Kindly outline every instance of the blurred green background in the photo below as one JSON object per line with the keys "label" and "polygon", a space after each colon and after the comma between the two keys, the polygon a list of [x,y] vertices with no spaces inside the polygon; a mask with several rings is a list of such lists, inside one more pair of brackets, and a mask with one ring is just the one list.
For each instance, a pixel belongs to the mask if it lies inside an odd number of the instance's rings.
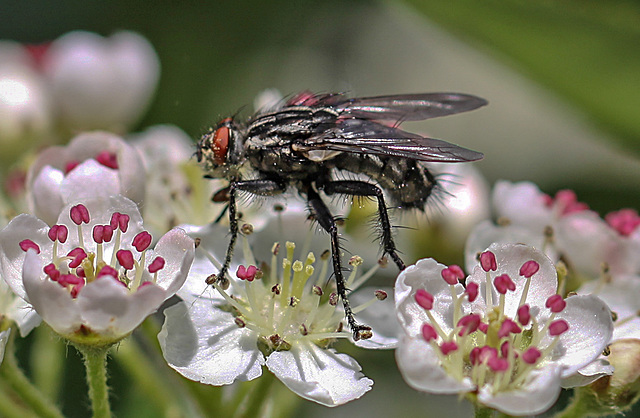
{"label": "blurred green background", "polygon": [[[409,125],[409,129],[430,134],[486,153],[486,159],[476,164],[491,182],[499,179],[535,181],[548,194],[563,188],[576,188],[579,198],[602,213],[628,206],[640,208],[640,1],[559,0],[488,0],[481,2],[470,0],[385,2],[328,0],[322,1],[154,1],[37,1],[0,3],[0,38],[40,44],[77,28],[107,35],[118,29],[133,30],[147,37],[157,50],[163,68],[155,99],[139,128],[159,123],[175,123],[195,138],[221,117],[238,112],[249,115],[255,95],[266,88],[276,88],[286,95],[305,89],[316,91],[346,91],[355,96],[430,91],[457,91],[479,95],[489,100],[490,106],[468,114]],[[444,400],[412,392],[393,373],[393,353],[360,353],[356,354],[368,376],[377,381],[371,394],[334,412],[348,416],[413,414],[428,408],[436,417],[445,409],[450,417],[469,412],[452,397]],[[117,416],[155,416],[144,414],[143,396],[134,389],[128,391],[116,390]],[[329,410],[305,402],[298,416],[324,416]],[[71,416],[84,416],[86,401],[77,409],[64,409]],[[82,370],[70,368],[70,381],[82,381]],[[112,377],[125,379],[115,362]]]}

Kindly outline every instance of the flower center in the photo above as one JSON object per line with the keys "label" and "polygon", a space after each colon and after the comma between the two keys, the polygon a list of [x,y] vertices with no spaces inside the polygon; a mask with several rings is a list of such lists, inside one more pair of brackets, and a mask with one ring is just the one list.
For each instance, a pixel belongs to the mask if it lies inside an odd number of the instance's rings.
{"label": "flower center", "polygon": [[[350,338],[352,333],[343,331],[344,313],[335,290],[330,288],[328,270],[329,252],[325,251],[320,257],[321,265],[318,273],[315,256],[311,251],[303,261],[294,259],[295,244],[288,241],[285,245],[286,252],[279,262],[280,244],[275,244],[272,249],[271,265],[262,264],[260,270],[256,267],[248,244],[244,246],[248,266],[240,265],[236,273],[237,280],[233,280],[232,296],[223,282],[217,281],[212,284],[233,308],[236,324],[240,327],[247,327],[259,334],[260,348],[266,354],[276,351],[289,350],[296,341],[303,340],[310,341],[324,348],[328,346],[338,338]],[[347,287],[354,290],[373,274],[377,267],[362,275],[358,275],[358,268],[362,263],[362,258],[355,256],[349,261],[353,268],[347,282]],[[354,313],[360,312],[376,300],[383,300],[387,294],[378,290],[371,300],[353,309]]]}
{"label": "flower center", "polygon": [[[116,212],[111,215],[109,224],[94,226],[92,232],[93,245],[94,251],[90,251],[85,244],[83,236],[83,224],[90,223],[90,215],[88,210],[82,203],[70,208],[70,217],[73,223],[77,225],[78,245],[63,255],[58,254],[67,240],[69,231],[66,225],[53,225],[48,232],[48,237],[53,242],[52,259],[43,269],[47,278],[68,289],[72,297],[76,298],[78,294],[85,285],[103,276],[117,281],[132,291],[134,291],[151,282],[155,283],[158,271],[164,267],[165,261],[162,257],[156,257],[145,269],[146,259],[146,251],[150,246],[152,239],[151,235],[145,231],[138,233],[133,239],[131,245],[136,250],[137,254],[127,249],[121,249],[123,234],[127,231],[130,219],[128,215]],[[39,246],[31,240],[27,239],[18,243],[24,251],[31,249],[41,252]],[[109,260],[105,259],[105,247],[108,245],[113,248],[112,255]]]}
{"label": "flower center", "polygon": [[[492,286],[487,286],[486,299],[486,311],[464,315],[462,309],[463,301],[473,302],[478,294],[478,285],[472,282],[467,284],[465,291],[458,296],[454,288],[455,284],[450,276],[460,277],[459,266],[452,266],[442,270],[442,277],[450,285],[454,303],[453,315],[455,327],[448,334],[439,326],[430,311],[434,305],[434,296],[423,289],[416,291],[415,300],[425,310],[430,321],[422,325],[422,337],[432,346],[444,369],[458,380],[469,378],[478,387],[488,387],[494,392],[516,389],[526,382],[529,374],[543,363],[557,343],[558,337],[568,329],[568,323],[562,319],[555,319],[556,314],[564,310],[567,302],[559,295],[553,295],[546,301],[546,307],[550,312],[544,323],[538,323],[537,318],[530,313],[530,306],[525,302],[531,278],[539,271],[539,264],[531,259],[522,265],[519,274],[526,278],[524,289],[515,318],[510,318],[505,311],[505,294],[516,290],[515,284],[507,274],[498,274],[500,267],[496,262],[495,255],[488,251],[480,256],[481,265],[487,276],[487,280]],[[545,347],[540,346],[545,335],[550,335],[553,341]],[[492,300],[491,287],[497,291],[499,298],[496,302]]]}

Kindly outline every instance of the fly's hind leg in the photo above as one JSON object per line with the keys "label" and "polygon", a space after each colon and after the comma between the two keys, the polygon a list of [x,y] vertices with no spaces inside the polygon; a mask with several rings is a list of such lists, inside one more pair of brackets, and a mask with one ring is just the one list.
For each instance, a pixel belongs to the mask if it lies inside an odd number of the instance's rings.
{"label": "fly's hind leg", "polygon": [[238,226],[236,196],[238,191],[246,192],[251,194],[263,196],[272,196],[284,192],[286,185],[279,181],[268,179],[256,179],[254,180],[235,181],[235,180],[230,181],[229,187],[220,191],[216,195],[224,192],[228,201],[227,207],[229,218],[230,232],[230,237],[223,265],[217,275],[212,275],[206,279],[206,284],[212,284],[216,282],[224,282],[232,259],[233,253],[239,230]]}
{"label": "fly's hind leg", "polygon": [[384,253],[389,255],[397,266],[399,270],[404,270],[406,267],[403,261],[398,254],[396,246],[392,236],[391,224],[389,219],[387,207],[384,200],[383,192],[378,186],[364,181],[350,180],[345,180],[341,181],[329,181],[322,184],[322,189],[327,195],[336,194],[343,194],[353,196],[359,196],[376,197],[378,204],[378,216],[381,234],[380,238]]}
{"label": "fly's hind leg", "polygon": [[320,224],[323,229],[329,233],[331,240],[332,263],[336,280],[336,284],[337,292],[343,303],[346,318],[353,335],[354,340],[366,339],[372,337],[371,328],[365,325],[358,324],[355,319],[347,296],[347,291],[341,263],[341,252],[337,226],[334,218],[325,204],[321,199],[318,193],[309,185],[307,192],[308,203],[310,208],[313,212],[316,221]]}

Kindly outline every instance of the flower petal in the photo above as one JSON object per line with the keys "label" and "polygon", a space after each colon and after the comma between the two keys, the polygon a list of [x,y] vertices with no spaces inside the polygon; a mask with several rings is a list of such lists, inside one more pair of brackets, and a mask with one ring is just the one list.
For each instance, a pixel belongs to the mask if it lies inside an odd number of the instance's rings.
{"label": "flower petal", "polygon": [[[551,354],[554,361],[563,366],[562,377],[567,377],[599,357],[611,340],[613,333],[613,324],[609,307],[600,299],[592,295],[572,296],[566,299],[566,308],[555,317],[563,319],[569,324],[569,329],[559,337],[560,341],[556,346]],[[552,337],[547,335],[543,340],[543,346],[550,343]]]}
{"label": "flower petal", "polygon": [[396,351],[396,360],[400,371],[407,384],[415,389],[435,394],[452,394],[468,392],[475,390],[475,386],[470,379],[465,377],[461,380],[457,380],[444,370],[441,366],[440,360],[431,345],[426,342],[421,336],[411,337],[407,335],[401,338],[400,343]]}
{"label": "flower petal", "polygon": [[481,388],[478,394],[478,400],[485,405],[497,409],[502,412],[514,416],[533,415],[544,412],[554,404],[558,397],[561,391],[560,382],[560,371],[561,367],[554,365],[550,365],[541,369],[531,372],[529,380],[521,389],[492,394],[491,388],[485,387]]}
{"label": "flower petal", "polygon": [[38,245],[44,259],[50,260],[52,256],[52,249],[53,245],[47,234],[49,229],[48,225],[33,215],[21,214],[11,220],[7,226],[0,231],[0,265],[2,269],[2,277],[9,286],[11,290],[23,299],[28,299],[24,288],[22,271],[25,258],[25,252],[20,248],[19,243],[25,239],[29,239]]}
{"label": "flower petal", "polygon": [[614,368],[605,358],[599,358],[582,368],[572,375],[562,379],[562,388],[568,388],[579,387],[587,385],[599,379],[604,376],[611,376],[614,372]]}
{"label": "flower petal", "polygon": [[23,271],[22,270],[25,291],[31,304],[41,317],[53,330],[62,335],[68,335],[79,329],[82,324],[82,319],[80,310],[67,289],[62,287],[57,283],[47,279],[43,279],[43,262],[39,255],[32,250],[28,250],[25,257]]}
{"label": "flower petal", "polygon": [[98,333],[116,338],[124,336],[134,330],[147,316],[156,311],[165,299],[165,294],[164,290],[153,284],[145,286],[132,293],[124,286],[116,280],[109,276],[103,276],[84,286],[78,295],[75,301],[80,309],[84,325],[92,331]]}
{"label": "flower petal", "polygon": [[210,299],[203,297],[189,304],[181,302],[164,310],[165,322],[158,338],[165,359],[170,366],[188,379],[212,385],[225,385],[238,381],[247,381],[261,376],[264,358],[257,347],[255,334],[247,328],[241,328],[236,325],[232,314],[216,308]]}
{"label": "flower petal", "polygon": [[[531,307],[544,307],[547,299],[556,293],[557,285],[557,276],[554,264],[546,255],[532,247],[520,244],[493,244],[487,249],[494,253],[496,257],[498,268],[497,272],[492,272],[491,277],[494,278],[499,275],[508,274],[516,285],[516,290],[505,295],[505,303],[504,314],[510,317],[515,317],[524,290],[526,279],[518,273],[523,264],[530,260],[536,261],[540,266],[539,270],[531,277],[531,283],[527,294],[526,301]],[[486,281],[486,273],[478,264],[472,274],[468,277],[467,282],[476,282],[479,286],[479,295],[483,296],[476,299],[470,306],[470,313],[485,309]],[[500,298],[495,288],[492,284],[492,302],[495,306]]]}
{"label": "flower petal", "polygon": [[266,363],[268,368],[292,391],[302,397],[326,406],[337,406],[358,398],[371,389],[373,381],[364,376],[358,363],[352,358],[344,354],[338,354],[332,349],[323,349],[310,342],[294,344],[290,351],[276,351],[269,355]]}
{"label": "flower petal", "polygon": [[360,289],[349,295],[350,302],[354,307],[366,302],[372,298],[376,290],[385,290],[388,296],[385,300],[374,302],[374,305],[357,314],[358,321],[371,327],[373,335],[370,339],[361,339],[354,344],[365,349],[386,349],[395,348],[398,343],[398,335],[400,328],[396,314],[392,288],[381,288],[368,287]]}
{"label": "flower petal", "polygon": [[161,237],[154,249],[152,255],[147,257],[148,264],[157,256],[161,256],[165,261],[165,265],[158,273],[156,284],[166,291],[166,295],[165,299],[176,293],[183,285],[186,279],[195,256],[195,249],[194,240],[187,235],[185,231],[179,228],[174,228]]}
{"label": "flower petal", "polygon": [[[421,327],[426,322],[430,322],[424,310],[415,302],[414,298],[418,289],[424,289],[434,296],[435,303],[431,312],[446,334],[453,329],[453,306],[450,286],[441,278],[441,271],[447,267],[431,259],[421,259],[414,265],[408,267],[399,274],[395,287],[395,296],[398,319],[401,325],[410,336],[421,336]],[[460,295],[464,290],[461,284],[455,285],[456,294]]]}

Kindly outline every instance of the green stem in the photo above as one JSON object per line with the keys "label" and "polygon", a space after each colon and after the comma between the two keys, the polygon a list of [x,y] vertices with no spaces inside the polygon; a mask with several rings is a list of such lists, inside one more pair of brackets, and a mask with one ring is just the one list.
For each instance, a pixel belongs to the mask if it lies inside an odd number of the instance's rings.
{"label": "green stem", "polygon": [[575,418],[584,417],[588,415],[589,409],[589,402],[585,402],[581,395],[581,390],[575,389],[572,397],[569,403],[564,410],[554,415],[554,418]]}
{"label": "green stem", "polygon": [[2,416],[8,418],[24,418],[29,417],[35,418],[38,416],[36,414],[26,408],[26,405],[22,405],[18,404],[18,397],[12,392],[6,393],[11,390],[3,385],[3,386],[0,390],[0,411],[2,411]]}
{"label": "green stem", "polygon": [[186,391],[184,386],[175,375],[169,375],[170,369],[166,367],[160,367],[141,350],[134,338],[130,338],[121,343],[114,353],[114,358],[123,365],[126,371],[136,381],[136,386],[145,392],[146,398],[149,402],[155,405],[168,416],[178,416],[181,409],[187,411],[189,416],[197,416],[195,403]]}
{"label": "green stem", "polygon": [[12,332],[6,347],[4,360],[0,369],[0,375],[5,383],[10,386],[35,413],[40,417],[53,418],[64,418],[59,409],[48,399],[42,393],[26,376],[18,365],[15,355],[14,339],[17,330],[12,328]]}
{"label": "green stem", "polygon": [[111,414],[108,391],[106,367],[108,348],[78,348],[83,355],[87,374],[87,380],[89,388],[89,396],[91,401],[94,418],[110,418]]}
{"label": "green stem", "polygon": [[475,404],[475,418],[492,418],[494,415],[494,410],[490,408],[483,406],[479,404]]}
{"label": "green stem", "polygon": [[272,401],[271,394],[273,390],[274,384],[277,380],[271,373],[267,372],[255,381],[245,383],[245,385],[251,385],[250,389],[246,393],[243,400],[237,404],[237,408],[233,417],[241,418],[259,417],[265,417],[268,410],[267,403]]}

